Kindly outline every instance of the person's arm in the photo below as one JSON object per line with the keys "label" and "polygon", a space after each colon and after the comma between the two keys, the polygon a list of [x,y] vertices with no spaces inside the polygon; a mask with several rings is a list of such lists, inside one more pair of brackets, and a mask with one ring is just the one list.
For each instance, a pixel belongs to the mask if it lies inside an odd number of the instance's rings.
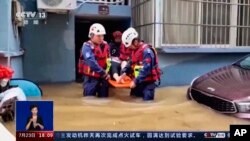
{"label": "person's arm", "polygon": [[84,59],[85,62],[91,69],[92,70],[98,73],[102,76],[105,76],[106,74],[105,70],[101,67],[100,67],[95,58],[90,46],[84,45],[83,46],[82,52]]}
{"label": "person's arm", "polygon": [[148,75],[149,75],[153,66],[152,65],[153,58],[155,57],[153,52],[152,50],[148,48],[149,49],[145,49],[143,53],[143,67],[140,71],[138,77],[137,76],[134,80],[135,84],[137,84],[143,82],[143,81],[147,76]]}
{"label": "person's arm", "polygon": [[37,122],[37,126],[39,126],[42,131],[44,128],[43,121],[41,117],[39,117],[39,121]]}
{"label": "person's arm", "polygon": [[26,130],[29,130],[32,122],[32,118],[29,117],[27,120],[26,126]]}
{"label": "person's arm", "polygon": [[44,126],[42,124],[38,123],[37,122],[37,126],[39,126],[42,131],[44,128]]}

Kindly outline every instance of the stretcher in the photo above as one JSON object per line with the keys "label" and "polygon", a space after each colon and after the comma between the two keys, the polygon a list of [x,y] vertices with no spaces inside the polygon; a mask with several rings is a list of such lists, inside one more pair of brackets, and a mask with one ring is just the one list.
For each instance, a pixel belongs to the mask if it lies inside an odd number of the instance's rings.
{"label": "stretcher", "polygon": [[111,86],[117,88],[130,88],[130,84],[132,80],[131,79],[131,78],[127,76],[123,79],[124,81],[124,83],[118,83],[114,80],[110,79],[108,81]]}

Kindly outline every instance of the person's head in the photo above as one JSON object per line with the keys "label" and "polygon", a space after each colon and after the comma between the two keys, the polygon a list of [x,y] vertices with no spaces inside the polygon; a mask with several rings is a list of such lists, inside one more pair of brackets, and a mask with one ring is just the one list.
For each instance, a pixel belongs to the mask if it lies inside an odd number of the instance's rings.
{"label": "person's head", "polygon": [[140,39],[138,38],[138,34],[136,30],[133,28],[131,27],[129,28],[125,31],[124,32],[122,35],[122,41],[125,46],[125,47],[133,49],[137,49],[140,43]]}
{"label": "person's head", "polygon": [[33,115],[37,115],[38,113],[38,106],[36,105],[32,105],[30,106],[30,110],[32,114]]}
{"label": "person's head", "polygon": [[0,79],[0,93],[1,93],[9,89],[10,87],[9,80],[11,79],[7,78],[2,78],[4,79]]}
{"label": "person's head", "polygon": [[104,26],[98,23],[95,23],[91,25],[89,31],[89,37],[93,43],[97,44],[101,44],[103,42],[104,38],[104,36],[106,33]]}
{"label": "person's head", "polygon": [[4,87],[8,86],[9,80],[11,79],[7,78],[2,78],[4,79],[0,79],[0,87],[4,88]]}
{"label": "person's head", "polygon": [[114,31],[116,32],[113,32],[113,38],[115,43],[121,43],[122,32],[118,31]]}

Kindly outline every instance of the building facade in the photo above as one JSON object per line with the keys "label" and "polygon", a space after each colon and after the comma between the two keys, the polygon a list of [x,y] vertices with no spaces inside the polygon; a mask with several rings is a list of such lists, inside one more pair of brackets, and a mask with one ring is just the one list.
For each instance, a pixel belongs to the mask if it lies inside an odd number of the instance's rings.
{"label": "building facade", "polygon": [[[5,14],[0,17],[0,40],[1,64],[8,61],[14,67],[17,73],[16,77],[23,77],[38,82],[69,82],[77,79],[81,79],[76,70],[79,52],[83,42],[89,39],[87,37],[88,28],[92,23],[97,22],[104,24],[107,30],[106,40],[110,41],[112,32],[116,30],[124,30],[128,27],[132,26],[136,28],[144,41],[150,43],[158,49],[160,61],[160,65],[163,71],[162,86],[169,86],[188,85],[195,77],[221,66],[230,64],[247,54],[250,50],[250,4],[248,0],[133,0],[129,1],[117,0],[78,0],[78,8],[66,14],[48,13],[46,20],[42,20],[35,24],[31,21],[23,27],[19,28],[17,32],[19,36],[15,36],[15,32],[11,18],[12,14],[12,4],[10,0],[2,0],[0,3],[0,12]],[[37,0],[19,0],[25,11],[37,11]],[[104,15],[100,13],[100,5],[104,5],[108,6],[109,11]],[[8,51],[12,53],[14,59],[10,62],[6,54]]]}
{"label": "building facade", "polygon": [[162,81],[164,85],[170,86],[181,85],[185,85],[190,83],[192,79],[202,74],[219,67],[230,64],[245,55],[250,51],[250,4],[248,0],[137,0],[131,1],[132,13],[132,25],[137,29],[144,40],[154,45],[160,52],[159,56],[162,69],[164,73]]}

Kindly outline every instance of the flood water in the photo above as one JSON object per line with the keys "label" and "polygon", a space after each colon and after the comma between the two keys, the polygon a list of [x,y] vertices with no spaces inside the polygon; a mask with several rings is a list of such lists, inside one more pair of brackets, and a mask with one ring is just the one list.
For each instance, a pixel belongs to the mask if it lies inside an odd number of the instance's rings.
{"label": "flood water", "polygon": [[[42,85],[43,93],[44,95],[42,99],[47,100],[54,100],[54,130],[64,130],[68,131],[87,130],[108,130],[112,131],[116,130],[125,131],[123,130],[142,131],[153,130],[161,131],[159,130],[170,131],[192,131],[229,130],[229,124],[249,124],[250,120],[245,120],[226,115],[220,114],[208,108],[193,101],[188,101],[186,98],[186,91],[187,87],[170,87],[160,88],[156,90],[155,101],[153,102],[144,102],[140,99],[136,99],[129,97],[129,89],[110,89],[110,98],[106,99],[90,98],[82,98],[82,88],[81,84],[73,83],[65,84]],[[15,122],[5,123],[3,124],[15,135]]]}

